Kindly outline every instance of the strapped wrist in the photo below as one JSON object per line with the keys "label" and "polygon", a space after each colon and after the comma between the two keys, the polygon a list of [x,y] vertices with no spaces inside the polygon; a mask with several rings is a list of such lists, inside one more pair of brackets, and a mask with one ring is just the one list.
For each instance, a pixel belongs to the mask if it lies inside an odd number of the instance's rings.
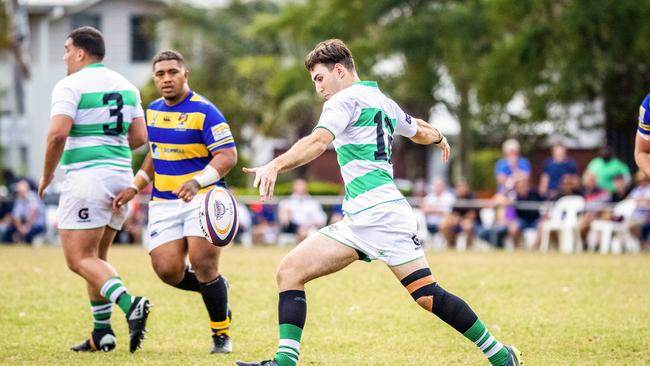
{"label": "strapped wrist", "polygon": [[198,183],[201,188],[205,187],[217,182],[221,179],[220,175],[215,168],[208,164],[200,173],[196,175],[192,178]]}

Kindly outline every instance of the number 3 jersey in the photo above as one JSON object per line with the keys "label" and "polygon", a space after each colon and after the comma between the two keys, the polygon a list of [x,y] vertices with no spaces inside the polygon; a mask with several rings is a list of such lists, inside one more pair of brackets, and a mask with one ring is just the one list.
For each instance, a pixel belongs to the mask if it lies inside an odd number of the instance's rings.
{"label": "number 3 jersey", "polygon": [[52,100],[50,116],[63,115],[71,117],[73,122],[60,162],[61,168],[66,172],[98,167],[120,170],[131,171],[131,151],[127,138],[128,131],[133,119],[144,116],[138,89],[121,75],[107,68],[102,64],[91,64],[59,81],[52,90]]}
{"label": "number 3 jersey", "polygon": [[345,196],[343,204],[343,211],[348,214],[353,214],[382,203],[398,200],[404,198],[394,184],[391,160],[391,146],[395,132],[408,138],[414,136],[417,131],[416,123],[396,103],[381,92],[376,82],[370,81],[362,81],[340,91],[325,102],[317,127],[326,129],[335,137],[333,141],[345,186]]}

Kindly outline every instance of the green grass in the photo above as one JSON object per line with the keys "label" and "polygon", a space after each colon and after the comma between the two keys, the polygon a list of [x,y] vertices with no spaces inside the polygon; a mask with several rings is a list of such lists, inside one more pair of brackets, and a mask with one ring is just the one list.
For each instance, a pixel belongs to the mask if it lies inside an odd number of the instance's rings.
{"label": "green grass", "polygon": [[[128,352],[125,322],[119,309],[115,306],[113,324],[118,337],[118,350],[112,353],[74,354],[67,350],[70,345],[85,338],[90,329],[91,319],[83,281],[67,269],[60,249],[49,247],[34,249],[21,246],[9,247],[1,246],[0,255],[0,364],[63,365],[119,365],[136,364],[159,365],[231,365],[235,359],[254,360],[271,357],[277,342],[277,295],[275,285],[275,268],[287,250],[276,248],[228,248],[222,257],[222,269],[231,282],[230,296],[235,319],[232,330],[235,351],[230,355],[209,355],[210,340],[207,318],[200,296],[169,287],[157,279],[150,267],[146,250],[134,247],[115,247],[109,256],[132,294],[147,294],[155,305],[148,327],[150,331],[142,349],[133,355]],[[444,288],[466,299],[500,341],[514,344],[524,352],[527,365],[650,365],[650,255],[627,256],[573,255],[526,253],[464,253],[446,252],[428,254],[434,275]],[[472,344],[432,315],[422,311],[382,263],[355,263],[342,272],[309,284],[307,290],[309,312],[302,347],[302,365],[486,365],[484,358]]]}

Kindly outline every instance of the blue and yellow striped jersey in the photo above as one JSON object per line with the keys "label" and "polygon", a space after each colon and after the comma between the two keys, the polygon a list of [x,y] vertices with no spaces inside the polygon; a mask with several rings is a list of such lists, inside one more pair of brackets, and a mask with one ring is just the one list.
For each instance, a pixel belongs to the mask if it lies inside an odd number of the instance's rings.
{"label": "blue and yellow striped jersey", "polygon": [[640,107],[639,113],[638,126],[638,131],[645,139],[650,139],[650,93],[644,99]]}
{"label": "blue and yellow striped jersey", "polygon": [[[160,200],[179,199],[172,192],[205,168],[212,158],[211,152],[219,149],[235,147],[234,139],[223,115],[209,100],[191,91],[182,102],[174,106],[167,106],[162,98],[154,101],[148,107],[146,113],[150,152],[153,160],[155,174],[152,200]],[[199,193],[207,192],[211,187],[202,188]],[[223,179],[215,184],[224,186]]]}

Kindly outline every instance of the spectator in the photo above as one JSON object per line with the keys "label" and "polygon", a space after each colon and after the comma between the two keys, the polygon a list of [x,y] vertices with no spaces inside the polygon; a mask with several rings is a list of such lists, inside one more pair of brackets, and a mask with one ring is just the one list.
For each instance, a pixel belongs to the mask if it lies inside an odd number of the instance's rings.
{"label": "spectator", "polygon": [[[468,206],[466,201],[463,205],[454,205],[450,215],[442,223],[440,230],[448,243],[455,246],[458,234],[465,234],[467,247],[471,246],[474,238],[475,229],[478,224],[479,217],[477,208]],[[475,198],[473,193],[470,188],[469,183],[463,178],[458,180],[455,186],[455,194],[456,204],[460,200],[471,200]]]}
{"label": "spectator", "polygon": [[574,195],[582,195],[579,182],[576,182],[570,175],[564,175],[561,180],[559,191],[556,197],[549,199],[554,201],[561,197],[565,196]]}
{"label": "spectator", "polygon": [[309,195],[306,181],[302,179],[296,179],[293,183],[293,193],[289,198],[281,201],[278,208],[278,216],[282,232],[287,233],[296,234],[296,238],[297,242],[301,242],[313,231],[317,230],[326,224],[327,217],[320,203]]}
{"label": "spectator", "polygon": [[253,243],[259,243],[270,244],[275,243],[277,236],[276,214],[274,206],[262,203],[253,203],[249,205],[252,215],[252,220],[253,224],[252,231],[252,239]]}
{"label": "spectator", "polygon": [[0,186],[0,239],[4,242],[9,242],[6,240],[8,231],[12,226],[12,217],[11,213],[13,209],[13,202],[9,198],[9,191],[6,186]]}
{"label": "spectator", "polygon": [[647,242],[650,235],[650,179],[640,170],[638,170],[635,175],[636,186],[630,193],[627,198],[635,200],[637,207],[633,214],[632,223],[630,228],[634,235],[639,238],[643,249],[647,248]]}
{"label": "spectator", "polygon": [[614,177],[614,181],[615,191],[611,195],[610,202],[615,203],[619,202],[626,198],[630,192],[630,188],[625,179],[624,175],[619,174]]}
{"label": "spectator", "polygon": [[579,219],[578,225],[580,230],[580,234],[584,241],[588,233],[591,223],[602,215],[607,209],[607,204],[610,200],[610,193],[606,190],[598,186],[597,179],[595,175],[590,171],[586,171],[583,175],[583,186],[581,192],[585,200],[585,211]]}
{"label": "spectator", "polygon": [[11,215],[12,219],[12,223],[6,234],[5,241],[10,242],[21,242],[32,243],[35,236],[45,231],[45,206],[34,191],[30,189],[29,181],[21,180],[16,185],[16,196]]}
{"label": "spectator", "polygon": [[[512,202],[515,208],[515,219],[508,223],[508,236],[516,247],[521,237],[521,233],[525,230],[530,229],[536,231],[536,236],[532,246],[537,248],[541,235],[539,222],[541,217],[540,212],[541,203],[544,201],[544,197],[535,190],[531,188],[530,180],[527,176],[516,180],[514,189],[515,193]],[[535,206],[539,202],[539,207]]]}
{"label": "spectator", "polygon": [[432,234],[437,233],[440,229],[441,224],[450,213],[454,204],[455,198],[453,194],[447,188],[445,181],[441,178],[434,178],[432,185],[432,192],[425,196],[420,208],[426,218],[427,226],[428,231]]}
{"label": "spectator", "polygon": [[603,147],[600,152],[601,155],[591,160],[587,167],[587,171],[593,173],[596,177],[598,186],[610,192],[615,192],[614,177],[618,175],[623,175],[628,183],[631,179],[629,167],[624,162],[613,156],[611,149],[608,147]]}
{"label": "spectator", "polygon": [[495,173],[497,184],[497,188],[498,192],[504,192],[512,189],[514,185],[514,181],[519,178],[524,176],[529,177],[531,172],[531,166],[529,160],[520,156],[520,145],[518,141],[514,139],[508,139],[503,143],[502,148],[504,157],[497,161],[495,168]]}
{"label": "spectator", "polygon": [[562,180],[566,174],[570,177],[566,179],[572,179],[577,185],[578,179],[577,166],[574,160],[569,158],[567,155],[566,147],[560,142],[556,142],[551,149],[551,157],[544,160],[542,168],[542,174],[540,178],[538,193],[550,199],[554,199],[560,194],[560,187]]}

